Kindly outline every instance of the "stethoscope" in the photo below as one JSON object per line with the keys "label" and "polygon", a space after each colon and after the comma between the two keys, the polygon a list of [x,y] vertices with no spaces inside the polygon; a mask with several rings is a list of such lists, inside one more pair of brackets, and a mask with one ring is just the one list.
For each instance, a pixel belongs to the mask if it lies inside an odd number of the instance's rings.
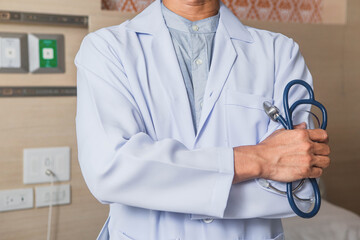
{"label": "stethoscope", "polygon": [[[313,105],[317,107],[321,110],[322,114],[322,122],[320,128],[325,130],[327,125],[327,113],[325,107],[320,103],[315,100],[313,89],[311,87],[308,83],[302,80],[293,80],[287,84],[284,90],[283,97],[283,102],[285,115],[286,119],[280,115],[278,108],[269,102],[264,102],[263,106],[266,113],[273,121],[280,122],[285,129],[293,129],[292,115],[296,107],[303,104],[308,104]],[[304,212],[299,209],[295,203],[294,198],[301,201],[311,201],[314,199],[304,199],[300,198],[296,195],[296,191],[299,190],[304,183],[305,179],[302,179],[298,185],[293,189],[292,187],[293,183],[291,182],[287,183],[286,192],[278,189],[273,186],[266,180],[262,179],[262,185],[277,192],[281,194],[287,195],[288,201],[291,207],[295,213],[299,216],[303,218],[310,218],[316,215],[320,209],[321,201],[320,191],[317,182],[315,178],[309,178],[313,188],[315,197],[313,209],[309,212]],[[293,85],[301,85],[307,89],[309,95],[309,99],[302,99],[297,101],[289,108],[289,91]]]}

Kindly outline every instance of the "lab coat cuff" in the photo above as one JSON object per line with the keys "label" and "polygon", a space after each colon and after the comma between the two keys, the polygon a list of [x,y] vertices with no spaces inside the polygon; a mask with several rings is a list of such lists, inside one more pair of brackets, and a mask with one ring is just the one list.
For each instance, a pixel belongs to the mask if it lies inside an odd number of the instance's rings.
{"label": "lab coat cuff", "polygon": [[220,148],[218,151],[218,160],[219,172],[232,175],[233,178],[234,174],[234,157],[233,148]]}
{"label": "lab coat cuff", "polygon": [[200,215],[194,214],[191,215],[191,219],[200,219],[209,218],[209,216],[217,218],[223,218],[224,214],[227,204],[234,176],[234,165],[233,148],[221,148],[218,152],[219,175],[214,187],[211,203],[208,216],[204,215]]}

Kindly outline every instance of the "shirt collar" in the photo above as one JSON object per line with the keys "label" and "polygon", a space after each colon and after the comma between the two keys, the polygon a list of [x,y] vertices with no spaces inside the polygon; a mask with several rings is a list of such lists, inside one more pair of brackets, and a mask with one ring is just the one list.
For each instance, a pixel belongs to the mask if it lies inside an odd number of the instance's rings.
{"label": "shirt collar", "polygon": [[165,23],[169,29],[170,28],[184,32],[192,33],[196,34],[207,33],[215,33],[218,25],[220,15],[219,13],[211,17],[197,21],[191,21],[175,13],[170,10],[162,3],[162,11],[165,22]]}

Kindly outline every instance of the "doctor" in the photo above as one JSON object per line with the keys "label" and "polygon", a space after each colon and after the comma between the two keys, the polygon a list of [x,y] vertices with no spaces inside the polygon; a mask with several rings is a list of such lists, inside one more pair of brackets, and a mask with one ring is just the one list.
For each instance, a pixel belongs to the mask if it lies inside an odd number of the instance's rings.
{"label": "doctor", "polygon": [[[80,166],[89,189],[100,202],[110,206],[109,216],[98,239],[143,240],[197,240],[284,239],[281,218],[294,215],[285,197],[263,187],[258,178],[269,179],[277,188],[285,189],[285,182],[311,177],[321,177],[323,170],[330,164],[327,132],[320,130],[305,130],[309,115],[302,108],[296,115],[297,129],[289,131],[281,130],[279,123],[271,122],[262,109],[263,101],[270,101],[281,107],[284,86],[292,79],[302,79],[311,84],[312,79],[297,45],[293,40],[279,34],[244,26],[222,3],[216,0],[157,0],[133,19],[116,26],[105,28],[90,34],[85,38],[75,60],[78,70],[78,99],[76,123]],[[312,187],[307,183],[296,193],[301,197],[308,198],[312,196]],[[290,102],[306,96],[305,89],[299,88],[291,92]],[[299,203],[304,208],[310,208],[309,204]]]}

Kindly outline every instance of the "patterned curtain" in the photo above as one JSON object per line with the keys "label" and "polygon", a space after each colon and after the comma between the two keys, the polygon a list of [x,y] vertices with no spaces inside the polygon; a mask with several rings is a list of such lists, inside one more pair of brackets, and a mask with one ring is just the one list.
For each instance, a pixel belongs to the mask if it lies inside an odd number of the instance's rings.
{"label": "patterned curtain", "polygon": [[[319,23],[323,21],[321,16],[323,5],[323,0],[223,0],[224,4],[228,6],[239,19],[284,22],[311,23]],[[102,9],[107,10],[114,10],[137,13],[141,11],[149,5],[154,0],[102,0]]]}

